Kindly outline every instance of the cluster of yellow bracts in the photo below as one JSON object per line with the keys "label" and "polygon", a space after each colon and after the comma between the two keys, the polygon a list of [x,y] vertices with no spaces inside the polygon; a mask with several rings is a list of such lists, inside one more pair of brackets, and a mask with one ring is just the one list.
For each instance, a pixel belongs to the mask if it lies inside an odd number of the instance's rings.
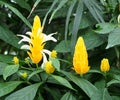
{"label": "cluster of yellow bracts", "polygon": [[[55,42],[58,41],[51,35],[57,34],[55,33],[54,33],[47,35],[43,33],[43,27],[41,26],[41,22],[39,17],[37,16],[35,16],[33,24],[32,31],[30,32],[28,32],[25,34],[29,36],[21,35],[17,35],[23,37],[19,42],[19,43],[23,42],[27,42],[29,43],[24,45],[20,48],[25,49],[26,49],[29,51],[27,52],[31,60],[34,64],[38,64],[42,59],[43,63],[42,62],[43,69],[45,69],[46,73],[50,74],[54,72],[55,69],[53,65],[52,66],[52,62],[47,60],[46,54],[48,54],[50,58],[51,57],[55,57],[57,56],[57,52],[55,50],[51,51],[48,50],[44,48],[44,47],[46,43],[46,41],[47,41],[51,40]],[[72,69],[78,74],[82,75],[86,73],[90,70],[90,66],[88,66],[88,55],[84,41],[82,37],[79,37],[76,43],[74,52],[73,61],[73,67]],[[101,62],[100,68],[102,72],[106,72],[109,71],[110,67],[108,59],[104,58],[103,59]],[[13,59],[15,63],[15,64],[19,63],[19,61],[15,56],[14,59]],[[27,76],[25,75],[27,74],[23,73],[24,76]]]}

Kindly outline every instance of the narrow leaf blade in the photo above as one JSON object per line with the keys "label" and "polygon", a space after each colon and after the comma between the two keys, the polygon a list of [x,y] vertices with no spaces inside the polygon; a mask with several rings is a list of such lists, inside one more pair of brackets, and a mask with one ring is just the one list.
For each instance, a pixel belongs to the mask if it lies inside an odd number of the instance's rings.
{"label": "narrow leaf blade", "polygon": [[5,5],[14,13],[27,25],[30,27],[31,27],[31,24],[29,22],[18,10],[7,3],[2,1],[0,1],[0,6],[1,4]]}
{"label": "narrow leaf blade", "polygon": [[75,48],[73,48],[75,45],[77,37],[77,35],[79,28],[82,17],[83,11],[83,6],[84,8],[82,0],[80,0],[78,4],[75,17],[73,25],[72,33],[71,42],[71,48],[73,53],[73,49]]}

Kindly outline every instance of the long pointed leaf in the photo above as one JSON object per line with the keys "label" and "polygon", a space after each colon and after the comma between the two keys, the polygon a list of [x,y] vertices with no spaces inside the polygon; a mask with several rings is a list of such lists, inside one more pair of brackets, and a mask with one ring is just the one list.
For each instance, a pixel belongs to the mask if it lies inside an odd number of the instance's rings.
{"label": "long pointed leaf", "polygon": [[99,22],[104,22],[104,20],[100,14],[101,12],[100,11],[100,7],[98,7],[97,3],[94,2],[93,4],[93,0],[83,0],[84,3],[91,13],[95,19]]}
{"label": "long pointed leaf", "polygon": [[58,0],[54,0],[49,10],[45,16],[43,21],[42,26],[44,27],[47,17],[51,11],[52,11],[56,4],[57,4]]}
{"label": "long pointed leaf", "polygon": [[75,4],[77,1],[77,0],[72,1],[74,2],[70,2],[72,3],[68,10],[66,21],[65,28],[65,40],[67,40],[68,27],[69,22],[71,14]]}
{"label": "long pointed leaf", "polygon": [[0,5],[5,5],[14,13],[27,25],[30,27],[31,27],[31,25],[27,19],[14,7],[13,7],[7,3],[2,1],[0,1]]}
{"label": "long pointed leaf", "polygon": [[37,0],[34,4],[30,13],[28,16],[28,19],[32,13],[41,0]]}
{"label": "long pointed leaf", "polygon": [[[71,49],[75,49],[72,47],[74,47],[76,42],[77,36],[77,31],[78,33],[80,23],[82,18],[83,10],[83,2],[84,1],[80,0],[78,4],[75,17],[73,27],[71,41]],[[73,50],[72,51],[73,53]]]}
{"label": "long pointed leaf", "polygon": [[49,24],[53,18],[55,14],[59,9],[63,7],[68,0],[61,0],[58,6],[53,12],[49,20]]}

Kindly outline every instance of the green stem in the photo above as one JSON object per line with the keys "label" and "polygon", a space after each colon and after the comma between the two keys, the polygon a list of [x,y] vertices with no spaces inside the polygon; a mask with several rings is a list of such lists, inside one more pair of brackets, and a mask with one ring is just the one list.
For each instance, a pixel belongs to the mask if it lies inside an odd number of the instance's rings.
{"label": "green stem", "polygon": [[115,48],[116,55],[119,60],[119,55],[120,57],[119,53],[119,49],[117,47],[113,47]]}
{"label": "green stem", "polygon": [[104,74],[105,82],[105,87],[107,87],[107,79],[106,72],[102,73]]}
{"label": "green stem", "polygon": [[57,58],[59,60],[66,63],[71,64],[69,61],[63,59]]}
{"label": "green stem", "polygon": [[37,63],[36,66],[38,70],[39,68],[38,64]]}
{"label": "green stem", "polygon": [[28,65],[31,69],[32,67],[29,62]]}
{"label": "green stem", "polygon": [[32,69],[21,66],[22,69],[24,69],[28,70],[33,71]]}
{"label": "green stem", "polygon": [[83,78],[83,74],[80,74],[80,77]]}
{"label": "green stem", "polygon": [[116,66],[119,67],[119,61],[120,55],[119,50],[116,46],[115,48],[114,46],[117,58]]}

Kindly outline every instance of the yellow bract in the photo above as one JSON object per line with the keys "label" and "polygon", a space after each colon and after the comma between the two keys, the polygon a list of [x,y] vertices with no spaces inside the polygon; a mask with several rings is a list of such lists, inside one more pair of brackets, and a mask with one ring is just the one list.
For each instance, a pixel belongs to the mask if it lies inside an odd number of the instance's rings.
{"label": "yellow bract", "polygon": [[52,65],[52,63],[53,62],[49,61],[45,63],[45,69],[46,73],[51,74],[55,71],[55,69]]}
{"label": "yellow bract", "polygon": [[32,30],[32,34],[30,36],[31,41],[30,46],[30,52],[27,52],[33,63],[37,64],[38,63],[42,60],[42,52],[41,52],[43,49],[45,44],[43,42],[44,36],[42,32],[43,27],[42,29],[41,24],[39,17],[37,16],[35,16]]}
{"label": "yellow bract", "polygon": [[19,59],[17,57],[13,57],[14,64],[19,64]]}
{"label": "yellow bract", "polygon": [[52,50],[51,55],[51,57],[56,58],[57,56],[57,52],[54,50]]}
{"label": "yellow bract", "polygon": [[[25,34],[29,36],[22,35],[17,35],[23,38],[18,42],[19,44],[23,42],[27,42],[29,44],[25,44],[21,46],[21,49],[25,49],[30,51],[27,52],[29,56],[32,61],[32,63],[35,63],[37,65],[42,59],[43,63],[40,65],[43,66],[44,66],[45,62],[47,62],[47,58],[50,57],[56,57],[57,53],[55,51],[51,52],[51,51],[44,48],[46,42],[51,40],[52,41],[57,42],[57,40],[52,36],[57,33],[52,33],[48,35],[44,33],[43,32],[43,27],[41,26],[41,22],[39,16],[36,15],[34,18],[33,26],[32,28],[32,32],[25,32],[27,33]],[[47,55],[49,56],[46,56]]]}
{"label": "yellow bract", "polygon": [[106,72],[110,70],[110,67],[108,59],[104,58],[103,59],[101,62],[100,68],[102,72]]}
{"label": "yellow bract", "polygon": [[76,44],[74,54],[73,61],[73,65],[74,67],[73,68],[77,74],[83,75],[84,74],[88,72],[90,68],[88,65],[88,56],[87,51],[85,46],[84,41],[82,37],[79,37]]}
{"label": "yellow bract", "polygon": [[19,74],[24,78],[27,78],[28,74],[25,72]]}

